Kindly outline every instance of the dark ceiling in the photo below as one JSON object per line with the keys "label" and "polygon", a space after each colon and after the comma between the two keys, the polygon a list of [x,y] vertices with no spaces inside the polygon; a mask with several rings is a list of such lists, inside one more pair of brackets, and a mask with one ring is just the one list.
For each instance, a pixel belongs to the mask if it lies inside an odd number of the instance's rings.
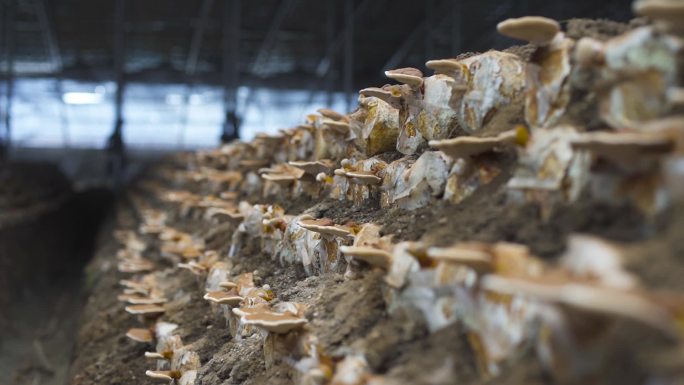
{"label": "dark ceiling", "polygon": [[[126,80],[158,82],[222,84],[222,73],[231,67],[223,67],[224,58],[232,63],[238,63],[238,84],[294,88],[329,87],[343,89],[345,61],[352,70],[352,89],[383,83],[382,70],[388,66],[422,66],[427,58],[453,57],[460,52],[502,48],[515,43],[496,34],[495,24],[505,18],[532,14],[552,17],[562,21],[576,17],[607,18],[624,22],[631,17],[631,1],[592,0],[558,1],[540,0],[514,1],[479,0],[349,0],[349,6],[342,0],[242,0],[238,17],[231,15],[236,0],[2,0],[2,43],[0,68],[6,75],[9,53],[13,44],[16,76],[42,76],[101,81],[115,79],[116,2],[123,2],[124,71]],[[235,30],[239,30],[239,48],[236,55],[223,55]],[[345,33],[349,19],[353,28],[351,33]],[[231,28],[233,20],[239,20],[239,28]],[[346,44],[345,37],[352,35],[352,44]]]}

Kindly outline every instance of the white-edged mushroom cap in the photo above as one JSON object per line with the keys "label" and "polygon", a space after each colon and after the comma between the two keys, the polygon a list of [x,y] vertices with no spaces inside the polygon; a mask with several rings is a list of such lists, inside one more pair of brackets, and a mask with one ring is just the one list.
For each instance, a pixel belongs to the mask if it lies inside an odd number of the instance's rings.
{"label": "white-edged mushroom cap", "polygon": [[165,309],[159,305],[151,304],[152,305],[146,304],[148,305],[133,305],[125,307],[126,312],[135,315],[140,315],[151,316],[160,315],[164,313]]}
{"label": "white-edged mushroom cap", "polygon": [[435,60],[430,60],[425,63],[426,67],[432,70],[437,74],[443,74],[448,75],[452,77],[459,78],[463,78],[463,71],[466,70],[466,66],[458,61],[457,59],[439,59]]}
{"label": "white-edged mushroom cap", "polygon": [[674,149],[675,144],[673,138],[666,132],[600,132],[594,132],[584,133],[572,139],[571,144],[573,148],[588,150],[596,154],[615,161],[635,161],[646,156],[661,156],[670,152]]}
{"label": "white-edged mushroom cap", "polygon": [[365,97],[375,97],[382,100],[386,101],[393,96],[390,90],[378,87],[370,87],[359,90],[359,94]]}
{"label": "white-edged mushroom cap", "polygon": [[278,334],[284,334],[296,329],[300,328],[308,322],[306,318],[296,316],[288,312],[280,313],[269,311],[264,311],[246,315],[242,317],[242,322],[248,325],[252,325],[270,332]]}
{"label": "white-edged mushroom cap", "polygon": [[370,172],[360,171],[346,171],[344,176],[351,179],[352,183],[364,185],[378,185],[382,184],[382,179],[376,175]]}
{"label": "white-edged mushroom cap", "polygon": [[130,339],[137,342],[143,342],[148,343],[154,341],[154,336],[152,332],[148,329],[140,328],[132,328],[127,331],[126,336]]}
{"label": "white-edged mushroom cap", "polygon": [[633,9],[634,13],[643,16],[649,17],[653,19],[674,22],[681,22],[684,18],[684,2],[676,0],[638,0],[633,3]]}
{"label": "white-edged mushroom cap", "polygon": [[487,275],[481,281],[482,287],[488,290],[504,294],[528,296],[548,302],[564,304],[568,306],[598,314],[609,316],[626,318],[642,323],[671,336],[677,336],[678,332],[675,321],[665,309],[647,297],[636,291],[627,291],[570,281],[563,282],[541,279],[528,280],[517,278],[509,278],[496,275]]}
{"label": "white-edged mushroom cap", "polygon": [[219,291],[212,291],[205,294],[203,298],[206,300],[219,304],[225,304],[231,306],[238,306],[242,302],[244,298],[233,292]]}
{"label": "white-edged mushroom cap", "polygon": [[320,219],[299,219],[298,224],[304,229],[322,234],[327,235],[342,237],[348,236],[352,234],[352,229],[346,226],[335,225],[331,219],[325,218]]}
{"label": "white-edged mushroom cap", "polygon": [[504,35],[512,38],[526,41],[541,46],[546,45],[551,42],[560,30],[560,26],[557,21],[545,17],[533,16],[527,16],[518,18],[511,18],[498,23],[497,28],[498,32]]}
{"label": "white-edged mushroom cap", "polygon": [[346,116],[331,109],[325,108],[321,108],[317,110],[318,113],[326,118],[331,119],[337,121],[346,120],[347,118]]}
{"label": "white-edged mushroom cap", "polygon": [[392,260],[392,254],[385,250],[373,247],[365,246],[341,246],[340,251],[342,254],[354,257],[371,265],[379,267],[386,270],[390,267]]}
{"label": "white-edged mushroom cap", "polygon": [[147,370],[145,373],[146,376],[155,379],[165,381],[171,381],[181,378],[181,372],[173,370],[169,371],[157,371]]}
{"label": "white-edged mushroom cap", "polygon": [[127,302],[133,305],[149,305],[154,304],[159,305],[168,302],[168,299],[160,297],[144,297],[134,296],[126,299]]}
{"label": "white-edged mushroom cap", "polygon": [[219,283],[219,287],[227,289],[237,288],[238,287],[237,283],[229,281],[224,281]]}
{"label": "white-edged mushroom cap", "polygon": [[402,68],[385,71],[385,76],[389,78],[410,86],[413,88],[420,88],[423,84],[423,75],[421,71],[415,68],[409,67],[405,67],[407,68]]}
{"label": "white-edged mushroom cap", "polygon": [[435,260],[458,264],[470,267],[476,271],[482,273],[494,271],[494,262],[491,254],[478,245],[465,243],[467,244],[457,244],[450,247],[431,247],[427,248],[426,253],[428,257]]}
{"label": "white-edged mushroom cap", "polygon": [[320,173],[328,173],[334,168],[334,164],[331,160],[325,159],[315,161],[290,161],[288,165],[298,168],[311,175],[315,176]]}
{"label": "white-edged mushroom cap", "polygon": [[493,137],[460,136],[455,138],[440,140],[433,140],[429,141],[429,145],[440,150],[453,159],[465,158],[491,151],[497,147],[509,144],[515,144],[518,140],[518,134],[517,130],[510,130]]}

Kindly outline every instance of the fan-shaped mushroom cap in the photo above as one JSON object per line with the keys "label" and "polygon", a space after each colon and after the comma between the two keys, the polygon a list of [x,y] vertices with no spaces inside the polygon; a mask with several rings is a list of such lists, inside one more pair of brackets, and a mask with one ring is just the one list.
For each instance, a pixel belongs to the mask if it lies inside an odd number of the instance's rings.
{"label": "fan-shaped mushroom cap", "polygon": [[120,272],[125,273],[138,273],[152,270],[154,268],[154,264],[150,261],[146,259],[142,258],[132,258],[130,259],[122,260],[117,264],[117,268]]}
{"label": "fan-shaped mushroom cap", "polygon": [[278,334],[284,334],[296,329],[300,328],[308,322],[306,318],[296,316],[288,312],[280,313],[262,309],[262,311],[242,316],[242,322],[248,325],[252,325],[270,332]]}
{"label": "fan-shaped mushroom cap", "polygon": [[326,159],[322,159],[315,161],[290,161],[288,165],[298,168],[311,175],[315,176],[321,172],[326,173],[330,172],[334,167],[333,161]]}
{"label": "fan-shaped mushroom cap", "polygon": [[418,88],[422,86],[423,82],[423,75],[421,71],[415,68],[409,67],[385,71],[385,76],[389,78],[408,85],[414,88]]}
{"label": "fan-shaped mushroom cap", "polygon": [[676,0],[638,0],[633,3],[633,10],[636,14],[652,18],[651,19],[675,22],[681,22],[684,18],[684,3]]}
{"label": "fan-shaped mushroom cap", "polygon": [[[168,299],[160,297],[143,297],[134,295],[134,296],[127,297],[123,300],[133,305],[151,305],[155,304],[157,305],[167,303]],[[123,296],[119,296],[120,301],[121,300]]]}
{"label": "fan-shaped mushroom cap", "polygon": [[127,337],[137,342],[144,342],[148,343],[153,341],[154,339],[153,333],[149,329],[139,328],[132,328],[127,331],[126,336]]}
{"label": "fan-shaped mushroom cap", "polygon": [[674,149],[675,144],[672,138],[666,133],[642,132],[592,132],[581,134],[571,140],[572,147],[578,149],[585,149],[614,161],[638,161],[646,156],[661,156],[670,152]]}
{"label": "fan-shaped mushroom cap", "polygon": [[212,291],[205,294],[203,298],[209,301],[220,304],[226,304],[230,306],[237,306],[242,302],[243,298],[233,291],[234,292],[218,291]]}
{"label": "fan-shaped mushroom cap", "polygon": [[366,246],[341,246],[340,251],[342,254],[351,256],[355,258],[363,261],[371,265],[379,267],[386,270],[390,267],[392,260],[392,254],[382,249]]}
{"label": "fan-shaped mushroom cap", "polygon": [[510,130],[493,137],[485,137],[463,136],[450,139],[440,140],[433,140],[429,142],[429,145],[440,150],[450,157],[454,159],[464,158],[490,151],[498,146],[520,142],[521,140],[518,130]]}
{"label": "fan-shaped mushroom cap", "polygon": [[145,358],[154,359],[168,360],[172,356],[172,352],[161,352],[163,353],[157,352],[145,352],[144,355]]}
{"label": "fan-shaped mushroom cap", "polygon": [[161,315],[165,312],[164,308],[158,305],[152,304],[146,304],[144,305],[133,305],[125,307],[126,312],[136,315],[153,316]]}
{"label": "fan-shaped mushroom cap", "polygon": [[383,88],[375,87],[370,87],[359,90],[359,94],[365,97],[375,97],[380,99],[386,101],[393,96],[391,91],[387,89]]}
{"label": "fan-shaped mushroom cap", "polygon": [[231,289],[236,288],[238,287],[237,283],[229,281],[224,281],[220,283],[219,282],[219,287],[227,289]]}
{"label": "fan-shaped mushroom cap", "polygon": [[344,134],[348,132],[350,128],[350,124],[348,121],[342,120],[323,119],[321,123],[323,124],[323,127],[327,127],[336,131]]}
{"label": "fan-shaped mushroom cap", "polygon": [[531,279],[507,278],[496,275],[490,275],[483,278],[482,284],[485,289],[511,295],[525,295],[545,301],[564,304],[571,307],[594,313],[631,319],[659,330],[671,336],[678,336],[676,324],[665,308],[638,291],[628,291],[575,282],[568,280],[564,281],[556,277]]}
{"label": "fan-shaped mushroom cap", "polygon": [[470,267],[480,273],[490,272],[494,270],[494,262],[492,256],[487,250],[488,246],[483,244],[475,243],[461,243],[448,247],[429,247],[426,252],[429,258],[445,262],[461,264]]}
{"label": "fan-shaped mushroom cap", "polygon": [[507,19],[499,23],[497,27],[498,32],[504,35],[515,39],[524,40],[537,45],[546,45],[551,42],[560,30],[560,26],[558,22],[552,19],[536,16],[526,16],[524,17]]}
{"label": "fan-shaped mushroom cap", "polygon": [[444,74],[453,77],[457,76],[460,77],[463,75],[464,70],[466,70],[465,66],[456,59],[438,59],[436,60],[430,60],[425,63],[426,67],[433,70],[437,74]]}
{"label": "fan-shaped mushroom cap", "polygon": [[[350,181],[356,184],[367,185],[380,185],[382,182],[382,178],[378,177],[378,176],[371,172],[361,171],[344,171],[343,169],[344,173],[342,175],[350,179]],[[336,171],[336,175],[341,175],[337,173],[337,169]]]}
{"label": "fan-shaped mushroom cap", "polygon": [[146,370],[145,375],[151,378],[166,381],[171,381],[181,378],[181,372],[173,370],[169,371],[158,371]]}
{"label": "fan-shaped mushroom cap", "polygon": [[317,110],[317,112],[326,118],[338,121],[342,120],[346,120],[347,118],[346,116],[331,109],[323,108]]}
{"label": "fan-shaped mushroom cap", "polygon": [[305,172],[301,168],[294,167],[288,164],[280,164],[273,167],[267,168],[263,168],[258,170],[261,175],[263,179],[281,184],[289,184],[297,180],[301,179]]}
{"label": "fan-shaped mushroom cap", "polygon": [[319,233],[325,235],[343,237],[352,235],[352,231],[350,227],[337,225],[330,219],[326,218],[321,219],[300,219],[298,223],[301,227],[307,230]]}

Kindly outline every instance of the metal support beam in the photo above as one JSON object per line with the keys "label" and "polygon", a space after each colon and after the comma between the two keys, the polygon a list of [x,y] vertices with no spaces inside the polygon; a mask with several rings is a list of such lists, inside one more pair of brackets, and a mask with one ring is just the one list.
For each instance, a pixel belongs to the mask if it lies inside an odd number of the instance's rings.
{"label": "metal support beam", "polygon": [[4,114],[5,84],[4,80],[5,78],[2,63],[6,56],[6,49],[5,40],[7,29],[7,11],[5,1],[0,1],[0,161],[2,161],[4,143],[2,134],[4,126]]}
{"label": "metal support beam", "polygon": [[[331,0],[326,2],[326,50],[328,51],[334,49],[335,35],[335,8],[336,2]],[[333,93],[334,77],[332,71],[328,71],[325,77],[326,104],[328,108],[332,108],[334,101],[334,91]]]}
{"label": "metal support beam", "polygon": [[122,187],[125,166],[123,132],[124,119],[123,114],[123,107],[125,87],[125,33],[124,29],[125,25],[125,4],[126,0],[116,0],[115,7],[114,66],[117,86],[115,98],[114,114],[115,118],[114,127],[113,131],[107,143],[108,159],[108,172],[113,178],[114,185],[116,189]]}
{"label": "metal support beam", "polygon": [[239,80],[239,75],[241,27],[241,0],[233,0],[224,2],[224,9],[222,43],[222,69],[224,92],[224,111],[225,117],[222,131],[221,140],[224,144],[239,137],[240,119],[237,109],[237,95]]}
{"label": "metal support beam", "polygon": [[[382,68],[385,71],[399,67],[403,60],[406,58],[421,36],[425,36],[429,30],[428,24],[439,25],[448,20],[450,16],[450,12],[444,7],[446,4],[443,5],[435,9],[435,15],[447,15],[432,21],[426,19],[422,20],[408,36],[404,39],[402,44],[395,51]],[[429,56],[423,59],[427,60],[434,58]]]}
{"label": "metal support beam", "polygon": [[316,69],[316,75],[320,78],[326,76],[338,54],[343,44],[345,39],[348,34],[346,29],[349,27],[353,28],[353,24],[359,17],[361,15],[366,12],[368,7],[373,3],[378,1],[370,0],[361,0],[363,1],[354,8],[352,16],[352,22],[346,25],[345,26],[345,30],[337,36],[332,46],[328,47],[325,56],[320,61]]}
{"label": "metal support beam", "polygon": [[344,51],[344,86],[345,98],[347,105],[347,111],[351,111],[353,103],[353,81],[354,59],[354,17],[353,0],[344,0],[345,8],[345,20]]}
{"label": "metal support beam", "polygon": [[388,60],[383,67],[383,71],[392,69],[397,68],[406,57],[410,51],[424,33],[427,23],[424,19],[403,41],[403,42],[390,58]]}
{"label": "metal support beam", "polygon": [[250,71],[253,74],[258,75],[263,77],[265,74],[265,65],[271,49],[274,44],[283,23],[290,10],[294,4],[296,0],[280,0],[280,3],[272,20],[264,40],[263,41],[251,66]]}
{"label": "metal support beam", "polygon": [[191,40],[185,67],[186,82],[182,110],[180,116],[180,126],[177,139],[177,143],[180,148],[184,147],[185,131],[187,130],[188,116],[190,108],[190,100],[194,87],[194,76],[196,72],[202,45],[204,35],[208,21],[209,15],[215,0],[203,0],[199,12]]}
{"label": "metal support beam", "polygon": [[54,73],[61,71],[62,67],[62,59],[61,54],[57,40],[55,30],[48,15],[46,3],[46,0],[35,0],[35,10],[40,25],[44,43],[47,51],[50,62],[51,70]]}
{"label": "metal support beam", "polygon": [[185,72],[189,75],[194,75],[196,71],[202,44],[203,38],[206,28],[208,18],[214,2],[214,0],[203,0],[200,9],[199,14],[191,41],[185,68]]}
{"label": "metal support beam", "polygon": [[11,145],[12,113],[12,107],[14,87],[14,70],[15,50],[16,46],[14,25],[16,16],[16,9],[17,5],[16,0],[9,0],[6,10],[5,15],[6,20],[5,24],[7,29],[5,35],[5,47],[7,51],[6,64],[5,72],[6,76],[5,110],[4,119],[4,132],[0,132],[0,159],[5,159],[7,155],[7,151]]}

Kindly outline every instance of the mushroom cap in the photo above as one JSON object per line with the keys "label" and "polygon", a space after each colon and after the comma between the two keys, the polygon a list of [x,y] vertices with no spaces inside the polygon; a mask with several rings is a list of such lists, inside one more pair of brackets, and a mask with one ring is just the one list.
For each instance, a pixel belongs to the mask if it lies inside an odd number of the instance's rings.
{"label": "mushroom cap", "polygon": [[246,216],[237,209],[210,208],[206,211],[210,217],[219,216],[223,216],[227,218],[233,222],[241,222],[244,218]]}
{"label": "mushroom cap", "polygon": [[411,67],[405,67],[407,68],[402,68],[385,71],[385,76],[389,78],[408,85],[414,88],[420,88],[423,84],[423,75],[421,71],[415,68]]}
{"label": "mushroom cap", "polygon": [[325,108],[321,108],[317,110],[317,112],[326,118],[331,119],[336,121],[345,120],[348,118],[346,116],[331,109]]}
{"label": "mushroom cap", "polygon": [[324,126],[328,128],[336,131],[342,134],[346,134],[349,130],[350,126],[349,122],[343,120],[339,120],[325,119],[322,122]]}
{"label": "mushroom cap", "polygon": [[229,281],[224,281],[219,283],[219,287],[229,289],[236,288],[238,287],[237,283],[236,283]]}
{"label": "mushroom cap", "polygon": [[242,322],[248,325],[253,325],[272,333],[280,334],[284,334],[296,329],[300,328],[309,321],[305,318],[296,316],[288,312],[280,313],[269,311],[264,311],[246,315],[242,317]]}
{"label": "mushroom cap", "polygon": [[151,342],[155,339],[152,333],[149,329],[139,328],[131,328],[126,332],[126,337],[137,342]]}
{"label": "mushroom cap", "polygon": [[240,296],[234,292],[218,291],[212,291],[205,294],[203,298],[209,301],[220,304],[226,304],[230,306],[236,306],[240,304],[244,298]]}
{"label": "mushroom cap", "polygon": [[119,281],[119,284],[124,287],[132,289],[138,289],[149,290],[149,285],[145,283],[133,280],[129,280],[123,279]]}
{"label": "mushroom cap", "polygon": [[159,305],[153,304],[145,304],[141,305],[132,305],[125,307],[126,312],[136,315],[144,315],[149,316],[160,315],[164,313],[165,309]]}
{"label": "mushroom cap", "polygon": [[240,160],[239,165],[244,168],[251,169],[260,168],[266,166],[270,163],[268,159],[242,159],[244,160]]}
{"label": "mushroom cap", "polygon": [[147,297],[133,296],[128,298],[124,300],[133,305],[144,305],[157,304],[157,305],[165,303],[169,301],[165,298],[159,297]]}
{"label": "mushroom cap", "polygon": [[118,270],[123,273],[138,273],[148,271],[154,269],[154,264],[150,261],[146,259],[142,258],[132,258],[130,259],[122,260],[118,262],[117,267]]}
{"label": "mushroom cap", "polygon": [[380,185],[382,182],[382,178],[379,177],[371,172],[361,171],[346,171],[345,174],[346,177],[351,179],[352,183],[364,185]]}
{"label": "mushroom cap", "polygon": [[673,138],[669,136],[666,132],[659,133],[649,132],[592,132],[580,134],[577,138],[573,138],[571,142],[572,147],[578,149],[585,149],[612,160],[621,161],[625,160],[630,161],[637,160],[646,156],[655,156],[667,154],[673,150],[675,145]]}
{"label": "mushroom cap", "polygon": [[351,235],[353,233],[349,227],[337,225],[333,223],[331,219],[325,218],[320,219],[313,219],[299,220],[298,224],[304,229],[322,234],[327,235],[342,237]]}
{"label": "mushroom cap", "polygon": [[392,95],[391,91],[383,88],[375,87],[370,87],[359,90],[359,94],[365,97],[375,97],[385,101],[387,101]]}
{"label": "mushroom cap", "polygon": [[633,10],[635,14],[652,18],[652,19],[668,21],[681,21],[684,16],[684,3],[676,0],[638,0],[633,3]]}
{"label": "mushroom cap", "polygon": [[355,258],[363,261],[371,265],[379,267],[388,270],[392,261],[392,254],[385,250],[367,246],[341,246],[340,251],[342,254],[351,256]]}
{"label": "mushroom cap", "polygon": [[491,254],[484,249],[484,245],[463,243],[447,247],[430,247],[425,251],[428,257],[435,260],[464,265],[469,267],[480,273],[490,272],[494,270],[494,262]]}
{"label": "mushroom cap", "polygon": [[468,68],[457,59],[439,59],[437,60],[430,60],[425,63],[426,67],[433,70],[437,74],[443,74],[447,75],[451,77],[462,78],[463,72]]}
{"label": "mushroom cap", "polygon": [[465,158],[487,152],[492,150],[498,146],[515,143],[518,138],[517,130],[511,130],[492,137],[485,137],[463,136],[450,139],[440,140],[433,140],[429,141],[429,145],[440,150],[453,159]]}
{"label": "mushroom cap", "polygon": [[261,303],[254,306],[248,306],[237,308],[232,308],[232,312],[239,317],[243,317],[252,314],[256,314],[265,311],[269,309],[269,305],[265,303]]}
{"label": "mushroom cap", "polygon": [[510,295],[523,295],[554,303],[559,303],[578,309],[598,314],[627,318],[650,326],[671,336],[678,336],[676,323],[664,307],[660,306],[643,294],[636,291],[629,291],[603,287],[572,280],[546,276],[532,279],[510,278],[494,275],[486,275],[481,282],[483,287],[487,290]]}
{"label": "mushroom cap", "polygon": [[560,30],[560,26],[557,21],[545,17],[535,16],[527,16],[518,18],[511,18],[498,23],[497,28],[498,32],[504,35],[515,39],[524,40],[537,45],[546,45],[551,42]]}
{"label": "mushroom cap", "polygon": [[169,371],[158,371],[146,370],[145,375],[154,379],[157,379],[165,381],[172,381],[181,377],[181,375],[180,371],[171,370]]}
{"label": "mushroom cap", "polygon": [[290,161],[288,165],[298,168],[311,175],[315,176],[321,172],[326,173],[330,172],[334,168],[334,164],[331,160],[325,159],[314,161]]}
{"label": "mushroom cap", "polygon": [[300,179],[294,175],[286,174],[262,174],[261,177],[265,180],[273,182],[280,184],[288,184]]}

